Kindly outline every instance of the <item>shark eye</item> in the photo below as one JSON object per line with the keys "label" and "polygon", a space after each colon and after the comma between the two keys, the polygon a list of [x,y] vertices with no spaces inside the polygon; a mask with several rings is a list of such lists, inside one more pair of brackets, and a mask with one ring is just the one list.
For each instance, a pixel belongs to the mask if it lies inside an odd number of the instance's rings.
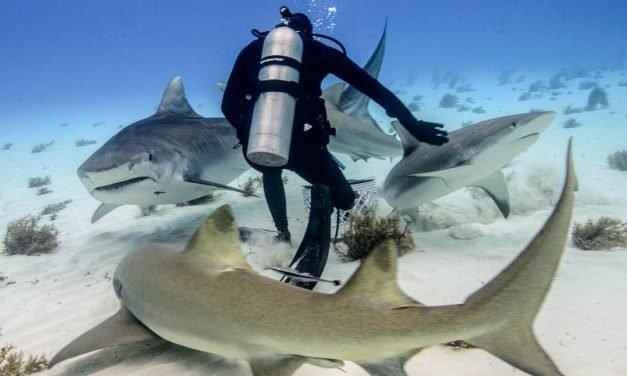
{"label": "shark eye", "polygon": [[148,155],[148,160],[152,162],[153,160],[153,155],[154,154],[150,153]]}
{"label": "shark eye", "polygon": [[510,128],[514,129],[515,128],[518,126],[518,122],[514,122],[510,124]]}
{"label": "shark eye", "polygon": [[130,163],[129,161],[128,166],[129,171],[132,171],[135,165],[135,163],[131,162]]}

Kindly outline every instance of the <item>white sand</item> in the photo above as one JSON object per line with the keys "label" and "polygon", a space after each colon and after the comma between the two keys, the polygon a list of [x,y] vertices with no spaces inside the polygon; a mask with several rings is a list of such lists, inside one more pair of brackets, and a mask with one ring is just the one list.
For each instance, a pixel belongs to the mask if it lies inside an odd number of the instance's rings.
{"label": "white sand", "polygon": [[[483,114],[436,108],[444,88],[434,91],[426,85],[406,89],[408,101],[416,92],[425,95],[422,118],[445,123],[450,131],[458,128],[463,121],[483,119],[535,109],[551,109],[560,113],[555,122],[530,149],[503,170],[509,179],[513,213],[508,220],[501,218],[492,202],[483,195],[472,195],[463,189],[422,208],[432,215],[434,231],[414,233],[417,250],[400,259],[399,283],[404,291],[426,305],[459,304],[512,260],[542,225],[562,184],[566,139],[574,135],[575,164],[580,185],[573,219],[578,222],[607,215],[627,220],[627,173],[608,169],[605,159],[611,152],[627,148],[627,89],[616,85],[622,77],[616,72],[604,72],[610,103],[609,109],[566,116],[561,112],[569,103],[584,107],[588,91],[577,91],[578,80],[569,81],[565,94],[552,101],[548,97],[521,102],[516,99],[523,90],[512,91],[512,85],[526,89],[533,79],[547,79],[551,76],[530,73],[526,83],[496,87],[494,74],[468,79],[478,91],[459,95],[473,98],[488,111]],[[76,130],[55,129],[55,138],[25,132],[11,140],[15,145],[10,151],[0,151],[2,178],[0,189],[0,229],[3,236],[8,222],[29,213],[38,213],[44,206],[71,198],[73,202],[52,222],[60,231],[61,245],[53,253],[36,257],[0,255],[0,297],[0,342],[13,344],[31,354],[43,353],[50,358],[71,340],[114,313],[119,305],[109,282],[119,260],[131,250],[144,243],[158,241],[183,246],[199,222],[216,207],[224,203],[232,204],[240,225],[273,229],[265,203],[262,199],[245,199],[235,193],[225,193],[219,203],[183,208],[162,206],[154,216],[142,217],[136,207],[120,207],[92,226],[88,220],[99,203],[88,195],[74,174],[79,164],[117,130],[118,121],[110,121],[92,131],[99,144],[75,148]],[[625,249],[597,252],[582,252],[569,242],[553,287],[535,323],[534,332],[555,363],[566,375],[627,375],[627,253]],[[103,351],[64,362],[42,374],[145,375],[247,375],[247,367],[240,362],[166,344],[148,349],[140,347]],[[438,346],[424,350],[405,367],[410,375],[520,375],[525,374],[481,349],[461,350]],[[296,247],[270,246],[262,241],[241,247],[255,268],[289,261]],[[288,205],[295,244],[302,235],[306,222],[301,191],[302,180],[288,172]],[[353,179],[376,175],[379,187],[392,165],[389,161],[352,162],[347,158],[340,158],[349,167],[345,174]],[[303,366],[296,375],[366,375],[356,364],[348,363],[343,371]],[[358,264],[343,264],[332,254],[324,277],[345,280]],[[26,188],[28,177],[47,175],[52,178],[51,194],[36,197],[34,190]],[[29,153],[32,144],[56,139],[51,149],[39,154]],[[561,123],[571,116],[582,122],[581,128],[565,129]],[[378,207],[382,216],[391,210],[383,200]],[[142,118],[148,109],[137,112],[136,119]]]}

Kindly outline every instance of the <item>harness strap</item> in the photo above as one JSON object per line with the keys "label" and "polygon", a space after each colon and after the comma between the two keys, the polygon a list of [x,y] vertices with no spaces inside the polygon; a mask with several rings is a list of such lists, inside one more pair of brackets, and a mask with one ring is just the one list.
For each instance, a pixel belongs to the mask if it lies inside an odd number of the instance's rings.
{"label": "harness strap", "polygon": [[258,82],[258,93],[271,92],[281,92],[286,93],[290,95],[295,98],[298,98],[300,92],[298,83],[293,81],[273,80],[263,80]]}
{"label": "harness strap", "polygon": [[284,65],[293,68],[299,72],[301,67],[301,62],[293,58],[287,56],[277,55],[270,55],[262,58],[260,62],[260,69],[266,66],[271,65]]}

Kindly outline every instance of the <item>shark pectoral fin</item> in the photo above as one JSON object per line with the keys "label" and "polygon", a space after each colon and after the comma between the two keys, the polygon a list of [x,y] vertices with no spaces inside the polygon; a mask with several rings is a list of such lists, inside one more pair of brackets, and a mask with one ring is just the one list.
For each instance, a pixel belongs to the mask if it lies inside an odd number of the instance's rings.
{"label": "shark pectoral fin", "polygon": [[488,335],[470,339],[468,342],[487,351],[515,367],[532,375],[545,376],[558,376],[562,374],[553,362],[535,339],[534,335],[529,327],[519,330],[510,326],[502,330],[494,332]]}
{"label": "shark pectoral fin", "polygon": [[214,188],[228,190],[244,194],[246,196],[250,196],[259,197],[259,196],[247,192],[243,190],[226,185],[214,182],[209,181],[194,177],[184,177],[184,181],[188,183],[202,185]]}
{"label": "shark pectoral fin", "polygon": [[148,329],[135,318],[125,307],[121,307],[115,314],[103,322],[80,336],[71,342],[56,354],[49,363],[48,368],[50,368],[61,361],[97,350],[125,344],[155,340],[164,341]]}
{"label": "shark pectoral fin", "polygon": [[253,270],[241,254],[239,236],[239,230],[236,224],[232,210],[229,205],[223,205],[210,214],[205,220],[197,229],[195,233],[188,243],[184,252],[188,252],[194,256],[213,259],[215,265],[216,264],[249,270]]}
{"label": "shark pectoral fin", "polygon": [[115,204],[111,204],[103,203],[98,207],[92,215],[91,220],[92,224],[96,222],[107,214],[121,205]]}
{"label": "shark pectoral fin", "polygon": [[343,81],[335,84],[324,90],[321,96],[325,101],[329,105],[338,109],[340,104],[340,99],[346,85]]}
{"label": "shark pectoral fin", "polygon": [[498,169],[496,172],[472,184],[471,186],[481,188],[492,198],[504,217],[507,218],[510,213],[510,205],[509,194],[502,171]]}
{"label": "shark pectoral fin", "polygon": [[300,366],[306,362],[307,358],[301,356],[287,355],[277,356],[269,358],[258,358],[248,359],[248,362],[251,368],[253,376],[291,376]]}
{"label": "shark pectoral fin", "polygon": [[393,240],[387,239],[373,250],[363,262],[343,288],[336,293],[339,296],[366,301],[375,301],[379,304],[385,304],[393,307],[419,304],[402,292],[396,282],[398,250]]}
{"label": "shark pectoral fin", "polygon": [[404,370],[404,364],[422,349],[417,349],[398,356],[386,359],[376,362],[358,362],[357,364],[365,370],[372,376],[405,376],[407,375]]}

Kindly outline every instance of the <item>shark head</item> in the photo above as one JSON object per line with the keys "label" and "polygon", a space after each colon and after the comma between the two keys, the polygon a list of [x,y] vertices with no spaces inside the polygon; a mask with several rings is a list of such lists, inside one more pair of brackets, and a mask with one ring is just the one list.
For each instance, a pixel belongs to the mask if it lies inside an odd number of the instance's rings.
{"label": "shark head", "polygon": [[[183,157],[153,138],[142,138],[142,123],[147,120],[142,120],[127,127],[112,138],[85,161],[78,169],[77,174],[84,186],[95,198],[104,203],[125,204],[141,204],[145,205],[156,204],[165,199],[170,185],[177,180],[181,180],[184,173],[184,165],[181,161]],[[169,124],[152,124],[151,127],[167,127]]]}
{"label": "shark head", "polygon": [[532,112],[489,119],[449,133],[450,142],[442,146],[434,146],[420,143],[405,131],[398,123],[394,124],[401,138],[404,149],[404,157],[389,173],[384,184],[383,194],[387,202],[392,206],[399,209],[415,207],[445,195],[463,187],[470,186],[483,188],[496,202],[505,217],[509,212],[509,197],[500,169],[533,144],[538,139],[541,132],[549,126],[555,117],[555,112]]}

